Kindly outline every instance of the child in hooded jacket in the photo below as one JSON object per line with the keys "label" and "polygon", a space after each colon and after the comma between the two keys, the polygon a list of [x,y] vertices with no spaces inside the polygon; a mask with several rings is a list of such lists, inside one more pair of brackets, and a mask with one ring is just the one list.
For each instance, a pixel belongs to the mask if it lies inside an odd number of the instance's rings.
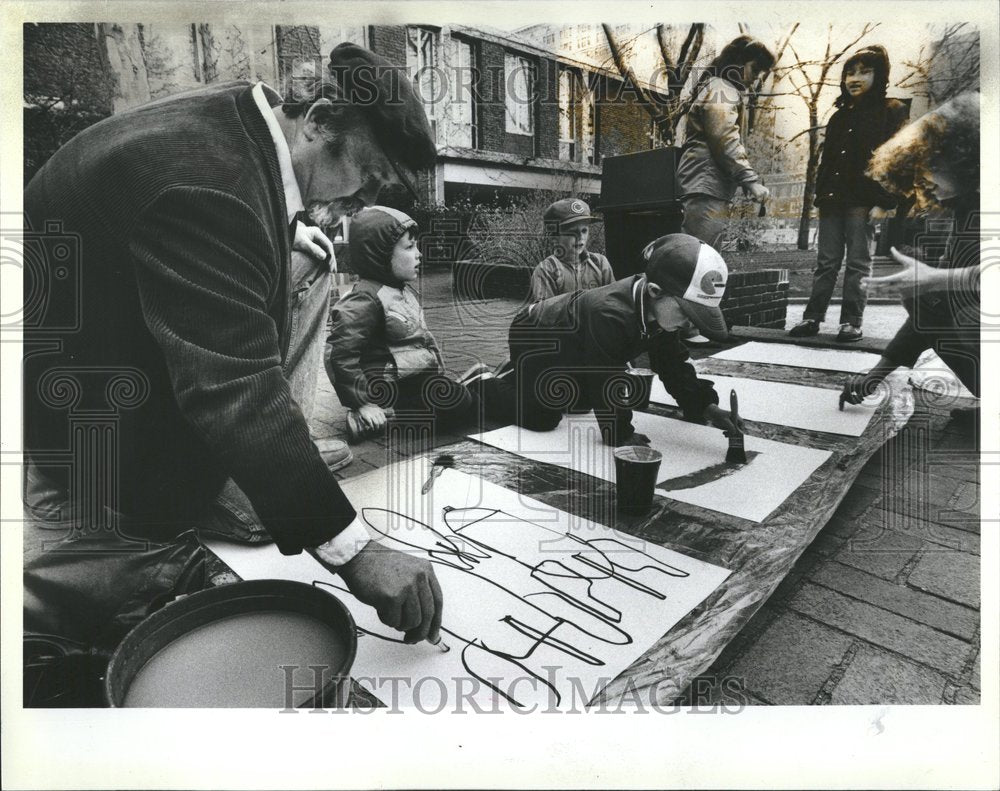
{"label": "child in hooded jacket", "polygon": [[848,58],[844,65],[841,80],[841,94],[835,102],[837,109],[828,122],[822,156],[818,172],[815,204],[819,209],[819,230],[817,260],[811,295],[800,322],[788,332],[792,337],[808,337],[818,333],[834,290],[842,262],[846,261],[838,341],[843,343],[859,341],[863,337],[861,328],[867,295],[861,279],[871,274],[870,246],[874,231],[873,223],[885,217],[887,212],[896,207],[897,199],[864,173],[874,150],[894,135],[907,120],[908,108],[900,101],[886,97],[890,64],[886,50],[877,44],[862,48]]}
{"label": "child in hooded jacket", "polygon": [[407,215],[390,207],[374,206],[360,212],[351,221],[349,247],[351,268],[361,277],[352,290],[335,304],[325,357],[327,373],[342,404],[350,409],[347,418],[348,439],[354,443],[381,430],[394,412],[425,413],[437,428],[447,428],[472,419],[478,412],[478,399],[463,385],[445,375],[441,352],[426,323],[415,286],[421,258],[416,239],[417,223]]}

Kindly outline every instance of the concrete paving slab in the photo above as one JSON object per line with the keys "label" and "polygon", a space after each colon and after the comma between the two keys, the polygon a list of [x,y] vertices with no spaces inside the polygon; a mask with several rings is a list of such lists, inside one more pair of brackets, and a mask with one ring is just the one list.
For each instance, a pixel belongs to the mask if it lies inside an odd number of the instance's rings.
{"label": "concrete paving slab", "polygon": [[952,675],[960,673],[972,649],[969,644],[924,625],[883,609],[851,598],[811,583],[806,583],[789,604],[790,608],[828,625]]}
{"label": "concrete paving slab", "polygon": [[978,609],[980,605],[980,558],[969,554],[945,550],[925,552],[907,579],[907,583],[911,586]]}
{"label": "concrete paving slab", "polygon": [[895,532],[880,525],[868,524],[863,526],[848,539],[842,549],[833,557],[836,561],[885,579],[892,580],[901,572],[910,560],[924,545],[923,541],[911,535]]}
{"label": "concrete paving slab", "polygon": [[974,638],[980,621],[978,612],[930,594],[888,581],[840,563],[830,562],[818,565],[809,576],[810,581],[832,589],[851,597],[896,613],[962,639],[970,641]]}
{"label": "concrete paving slab", "polygon": [[980,705],[981,701],[981,694],[979,690],[968,687],[964,687],[957,690],[954,697],[954,705]]}
{"label": "concrete paving slab", "polygon": [[836,705],[924,705],[941,703],[947,679],[939,673],[879,649],[863,645],[854,656],[843,677],[832,692],[830,703]]}
{"label": "concrete paving slab", "polygon": [[771,703],[783,705],[802,705],[812,703],[835,668],[840,663],[852,642],[850,637],[792,613],[784,613],[764,633],[759,641],[734,663],[727,674],[746,679],[746,689]]}
{"label": "concrete paving slab", "polygon": [[979,554],[981,543],[979,534],[963,528],[958,524],[946,525],[927,521],[882,508],[880,504],[875,504],[854,521],[855,532],[846,537],[851,537],[862,530],[878,531],[887,530],[912,537],[919,540],[957,551]]}

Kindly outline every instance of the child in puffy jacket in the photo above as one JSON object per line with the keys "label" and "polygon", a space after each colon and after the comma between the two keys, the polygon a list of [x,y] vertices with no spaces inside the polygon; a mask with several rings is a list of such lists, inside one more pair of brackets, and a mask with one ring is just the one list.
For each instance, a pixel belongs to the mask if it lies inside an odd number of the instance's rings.
{"label": "child in puffy jacket", "polygon": [[827,125],[822,157],[818,172],[815,204],[819,209],[819,229],[817,262],[810,299],[803,313],[803,320],[789,331],[791,337],[809,337],[817,334],[825,317],[842,263],[846,259],[838,343],[858,342],[863,336],[861,326],[868,295],[861,280],[871,274],[870,246],[874,233],[874,222],[884,219],[898,201],[865,173],[874,150],[896,133],[908,118],[908,108],[900,101],[886,97],[890,64],[886,49],[877,45],[870,45],[851,55],[844,64],[841,80],[841,94],[835,102],[837,109]]}
{"label": "child in puffy jacket", "polygon": [[417,222],[402,212],[383,206],[374,206],[358,213],[351,222],[349,246],[351,267],[361,278],[349,293],[335,304],[325,353],[326,370],[341,402],[348,408],[347,431],[349,441],[357,442],[383,429],[389,416],[399,412],[423,414],[439,428],[446,428],[472,419],[478,412],[478,400],[463,384],[445,375],[441,352],[425,321],[419,297],[413,285],[418,276],[421,255],[417,243]]}

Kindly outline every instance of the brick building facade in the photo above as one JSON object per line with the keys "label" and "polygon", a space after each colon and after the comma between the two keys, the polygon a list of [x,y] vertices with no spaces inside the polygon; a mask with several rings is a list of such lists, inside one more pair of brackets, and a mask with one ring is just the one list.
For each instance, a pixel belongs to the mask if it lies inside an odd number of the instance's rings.
{"label": "brick building facade", "polygon": [[[331,48],[344,39],[366,46],[407,71],[419,89],[436,135],[440,161],[422,178],[423,202],[439,205],[466,197],[481,203],[533,189],[584,195],[599,195],[602,157],[648,149],[653,145],[651,118],[615,73],[579,58],[562,56],[525,38],[490,29],[459,26],[368,26],[351,28],[302,25],[151,24],[42,25],[26,32],[26,106],[43,107],[29,123],[52,125],[54,113],[71,115],[80,97],[60,104],[48,100],[65,95],[65,87],[45,69],[31,70],[32,53],[44,53],[44,61],[72,63],[80,58],[80,36],[93,37],[86,50],[95,53],[94,78],[107,89],[93,91],[104,115],[207,83],[236,79],[263,80],[288,96],[295,92],[296,81],[321,71]],[[52,135],[51,150],[32,150],[24,176],[28,179],[64,139]],[[76,132],[92,120],[76,119],[66,127]],[[26,140],[33,133],[26,118]]]}

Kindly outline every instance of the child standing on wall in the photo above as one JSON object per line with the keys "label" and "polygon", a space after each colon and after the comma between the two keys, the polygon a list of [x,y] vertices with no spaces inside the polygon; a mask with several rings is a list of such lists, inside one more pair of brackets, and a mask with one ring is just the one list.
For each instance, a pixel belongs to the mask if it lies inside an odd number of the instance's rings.
{"label": "child standing on wall", "polygon": [[382,430],[393,411],[423,413],[440,429],[471,421],[478,412],[478,399],[460,382],[446,376],[440,350],[425,321],[418,295],[413,285],[418,277],[421,255],[416,241],[417,225],[408,215],[388,207],[374,206],[358,213],[351,222],[349,246],[350,266],[361,278],[350,292],[335,304],[325,358],[327,372],[342,404],[348,408],[347,433],[349,442],[357,442]]}
{"label": "child standing on wall", "polygon": [[816,336],[825,316],[846,251],[846,265],[838,342],[858,342],[864,336],[861,329],[867,294],[861,279],[871,274],[870,245],[873,239],[874,223],[884,218],[896,205],[896,199],[865,173],[873,151],[896,133],[908,118],[908,107],[899,101],[885,97],[889,73],[889,58],[883,46],[871,45],[856,52],[844,64],[841,81],[841,94],[835,102],[837,109],[828,123],[821,161],[817,175],[816,205],[819,209],[819,230],[817,264],[810,298],[803,315],[803,320],[788,332],[793,337]]}
{"label": "child standing on wall", "polygon": [[577,198],[558,200],[551,204],[544,213],[545,234],[554,240],[555,247],[554,252],[536,266],[531,276],[531,301],[534,302],[583,289],[592,289],[612,283],[615,279],[610,263],[605,256],[587,250],[590,224],[599,220],[591,215],[589,204]]}

